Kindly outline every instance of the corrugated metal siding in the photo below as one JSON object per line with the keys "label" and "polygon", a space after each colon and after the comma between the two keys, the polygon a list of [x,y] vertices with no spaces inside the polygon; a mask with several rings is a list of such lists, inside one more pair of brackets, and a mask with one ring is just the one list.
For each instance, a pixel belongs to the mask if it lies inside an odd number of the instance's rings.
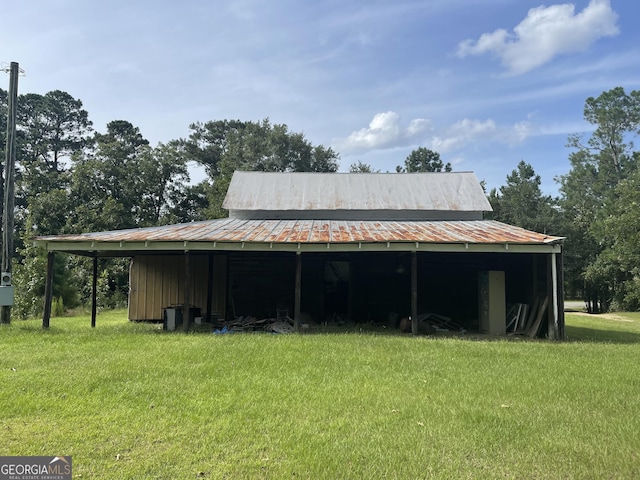
{"label": "corrugated metal siding", "polygon": [[136,242],[145,241],[154,242],[197,241],[204,242],[317,243],[400,242],[503,244],[544,244],[561,242],[563,238],[545,235],[495,221],[404,221],[400,222],[301,220],[254,220],[220,219],[208,221],[148,228],[72,235],[63,235],[37,238],[37,242],[96,242],[95,248],[99,250],[98,242]]}
{"label": "corrugated metal siding", "polygon": [[222,207],[229,210],[251,211],[260,210],[278,211],[349,210],[401,210],[462,211],[492,211],[491,207],[475,175],[471,172],[458,172],[395,174],[303,173],[239,172],[235,171]]}

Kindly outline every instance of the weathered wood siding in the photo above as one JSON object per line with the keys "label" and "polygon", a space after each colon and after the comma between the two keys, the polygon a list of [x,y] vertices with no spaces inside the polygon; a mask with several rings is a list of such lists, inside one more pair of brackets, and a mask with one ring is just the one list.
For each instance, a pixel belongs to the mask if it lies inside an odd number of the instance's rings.
{"label": "weathered wood siding", "polygon": [[[163,308],[173,305],[182,305],[184,301],[184,286],[185,264],[184,255],[145,255],[134,257],[130,269],[129,314],[129,320],[137,321],[146,320],[161,320],[163,316]],[[191,287],[191,305],[200,308],[203,316],[208,313],[212,313],[220,317],[224,316],[225,308],[227,269],[227,260],[226,255],[213,255],[213,277],[210,283],[208,278],[209,270],[209,255],[191,255],[190,259]],[[207,301],[209,288],[212,294],[212,312],[207,312]]]}

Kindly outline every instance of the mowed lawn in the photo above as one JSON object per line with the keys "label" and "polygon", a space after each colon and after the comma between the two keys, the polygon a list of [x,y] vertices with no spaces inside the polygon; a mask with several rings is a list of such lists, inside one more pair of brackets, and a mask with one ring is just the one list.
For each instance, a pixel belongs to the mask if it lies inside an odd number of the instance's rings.
{"label": "mowed lawn", "polygon": [[52,318],[50,331],[42,331],[37,320],[0,326],[0,455],[72,455],[75,479],[241,479],[245,478],[346,479],[492,478],[537,479],[640,478],[640,314],[621,314],[615,319],[567,315],[568,342],[464,339],[361,332],[290,335],[161,332],[156,325],[128,323],[125,312],[99,314],[96,328],[91,330],[88,318]]}

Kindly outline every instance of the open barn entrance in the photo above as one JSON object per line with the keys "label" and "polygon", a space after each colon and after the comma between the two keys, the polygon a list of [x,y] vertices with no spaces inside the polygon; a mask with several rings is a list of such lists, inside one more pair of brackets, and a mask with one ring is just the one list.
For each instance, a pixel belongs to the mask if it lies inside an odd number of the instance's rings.
{"label": "open barn entrance", "polygon": [[[301,255],[300,309],[304,323],[321,324],[369,323],[397,329],[401,319],[411,315],[411,252],[349,252],[344,253],[307,253]],[[548,290],[547,255],[492,253],[457,253],[423,252],[417,255],[417,273],[418,315],[432,314],[448,320],[452,327],[472,331],[480,330],[480,272],[503,272],[504,279],[502,296],[506,308],[513,304],[533,306]],[[276,317],[283,312],[294,317],[296,254],[287,252],[276,253],[244,252],[229,254],[227,318],[250,315],[260,318]]]}

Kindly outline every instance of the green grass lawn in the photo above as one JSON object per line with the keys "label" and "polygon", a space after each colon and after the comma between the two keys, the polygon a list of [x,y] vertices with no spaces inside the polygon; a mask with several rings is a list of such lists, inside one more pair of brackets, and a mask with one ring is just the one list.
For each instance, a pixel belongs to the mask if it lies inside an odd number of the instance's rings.
{"label": "green grass lawn", "polygon": [[360,333],[284,335],[161,332],[156,325],[128,323],[123,311],[99,315],[96,329],[90,329],[88,318],[54,318],[49,331],[42,331],[37,320],[0,326],[0,455],[72,455],[75,479],[230,479],[257,478],[336,479],[501,478],[563,479],[640,478],[640,314],[624,314],[617,321],[567,314],[567,342],[512,340],[477,340]]}

